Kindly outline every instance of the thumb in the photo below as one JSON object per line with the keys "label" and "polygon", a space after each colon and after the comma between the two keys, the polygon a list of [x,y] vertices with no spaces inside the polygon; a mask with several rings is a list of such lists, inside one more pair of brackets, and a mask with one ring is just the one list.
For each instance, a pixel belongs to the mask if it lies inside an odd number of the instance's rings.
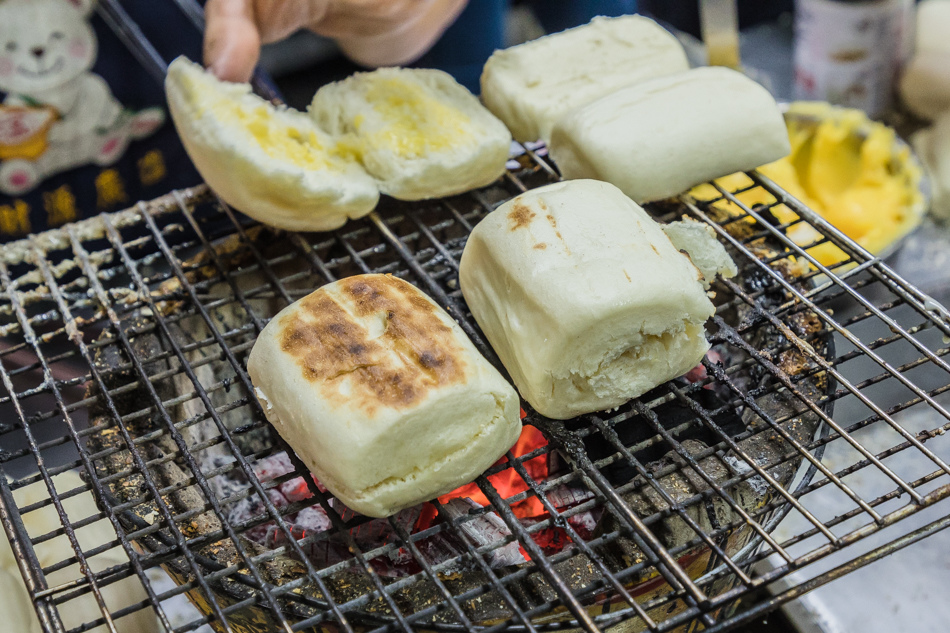
{"label": "thumb", "polygon": [[259,59],[261,43],[261,36],[256,23],[251,0],[208,0],[205,8],[206,24],[204,38],[204,62],[214,75],[223,80],[235,82],[248,82]]}

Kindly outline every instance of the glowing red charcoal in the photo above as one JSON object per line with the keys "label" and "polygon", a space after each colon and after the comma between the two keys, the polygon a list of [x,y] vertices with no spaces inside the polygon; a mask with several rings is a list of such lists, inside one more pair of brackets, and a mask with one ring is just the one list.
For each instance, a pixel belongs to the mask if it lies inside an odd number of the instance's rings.
{"label": "glowing red charcoal", "polygon": [[[530,488],[513,467],[508,467],[488,478],[501,497],[507,499]],[[547,441],[539,430],[532,426],[524,426],[520,438],[511,451],[515,458],[521,457],[547,445]],[[452,498],[466,497],[483,506],[492,505],[476,483],[471,483],[439,498],[440,503],[445,503]],[[541,502],[536,496],[532,495],[512,506],[513,513],[520,518],[538,517],[546,514]],[[536,482],[543,482],[548,476],[547,454],[542,454],[523,463],[525,469]],[[506,463],[508,458],[504,457],[495,465]]]}
{"label": "glowing red charcoal", "polygon": [[[489,562],[493,568],[520,564],[532,558],[512,536],[509,526],[490,508],[491,504],[477,484],[469,483],[439,498],[440,511],[431,502],[406,510],[391,519],[412,534],[429,529],[441,520],[459,521],[455,536],[477,547],[508,540],[491,551]],[[546,497],[559,512],[568,511],[567,521],[582,539],[590,538],[597,519],[591,511],[569,513],[570,509],[592,498],[589,491],[563,484],[547,492]],[[389,520],[363,521],[351,510],[334,503],[344,522],[355,521],[359,524],[349,532],[361,548],[370,549],[392,542],[395,537]],[[292,534],[298,540],[309,534],[331,532],[330,520],[322,507],[315,505],[285,516]],[[348,548],[339,535],[330,534],[310,542],[305,551],[312,560],[324,566],[334,564],[346,559]],[[529,490],[529,486],[513,467],[507,465],[507,456],[495,463],[503,469],[490,476],[489,481],[501,497],[506,500]],[[268,496],[279,509],[311,497],[309,484],[304,477],[296,477],[268,489]],[[431,564],[459,554],[458,545],[446,532],[439,532],[417,541],[417,545]],[[373,560],[378,572],[386,576],[399,577],[419,571],[412,556],[404,547],[389,555]],[[287,453],[280,453],[260,460],[254,466],[255,473],[263,483],[295,472]],[[559,552],[572,542],[564,528],[549,526],[531,533],[533,539],[547,555]],[[547,515],[541,500],[530,493],[526,498],[510,506],[525,528],[546,519]],[[517,459],[548,446],[540,430],[532,426],[524,426],[519,439],[509,453]],[[286,537],[272,521],[255,527],[248,535],[268,547],[279,547]],[[546,481],[549,475],[547,452],[522,462],[527,474],[538,483]],[[264,513],[263,505],[248,497],[235,510],[243,519]],[[464,516],[480,506],[489,508],[473,517]],[[313,477],[314,482],[323,491],[323,486]]]}

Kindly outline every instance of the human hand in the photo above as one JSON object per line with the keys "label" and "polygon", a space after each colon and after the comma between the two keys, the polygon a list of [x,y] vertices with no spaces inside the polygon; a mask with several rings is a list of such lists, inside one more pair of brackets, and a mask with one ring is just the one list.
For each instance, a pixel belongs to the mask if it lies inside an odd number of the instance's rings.
{"label": "human hand", "polygon": [[413,61],[427,51],[464,8],[467,0],[208,0],[205,8],[206,22],[204,45],[204,61],[214,74],[223,80],[243,82],[249,79],[258,60],[261,45],[282,39],[304,27],[336,41],[344,53],[354,61],[367,66],[400,65]]}

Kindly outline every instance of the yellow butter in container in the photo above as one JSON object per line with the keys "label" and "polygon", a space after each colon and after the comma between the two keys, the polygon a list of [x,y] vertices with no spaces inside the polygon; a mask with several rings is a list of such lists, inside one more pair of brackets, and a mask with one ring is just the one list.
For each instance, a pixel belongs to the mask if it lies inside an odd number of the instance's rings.
{"label": "yellow butter in container", "polygon": [[[797,102],[788,107],[786,118],[792,150],[788,157],[762,167],[758,170],[830,222],[873,254],[881,254],[919,225],[925,211],[926,201],[921,191],[922,169],[907,145],[899,141],[893,129],[869,119],[862,111],[836,107],[820,102]],[[847,256],[836,246],[828,242],[809,248],[809,253],[825,266],[846,260]],[[821,234],[805,221],[790,226],[787,233],[799,246],[809,246],[822,238]],[[736,196],[747,206],[775,204],[776,199],[762,188],[754,188]],[[752,186],[752,181],[744,174],[734,174],[716,181],[726,190],[733,191]],[[711,200],[721,197],[716,189],[708,184],[694,188],[691,195],[698,200]],[[783,204],[770,209],[782,224],[794,222],[799,217]],[[714,204],[719,209],[742,213],[737,206],[725,201]]]}

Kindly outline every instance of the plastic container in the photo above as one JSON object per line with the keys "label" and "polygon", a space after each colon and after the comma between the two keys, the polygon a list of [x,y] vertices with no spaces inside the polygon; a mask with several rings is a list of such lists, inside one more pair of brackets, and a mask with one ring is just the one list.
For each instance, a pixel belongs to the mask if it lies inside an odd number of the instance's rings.
{"label": "plastic container", "polygon": [[904,0],[796,0],[795,55],[795,94],[798,99],[827,101],[834,104],[861,109],[874,118],[882,114],[892,105],[896,78],[906,51],[905,23],[907,19],[908,3]]}

